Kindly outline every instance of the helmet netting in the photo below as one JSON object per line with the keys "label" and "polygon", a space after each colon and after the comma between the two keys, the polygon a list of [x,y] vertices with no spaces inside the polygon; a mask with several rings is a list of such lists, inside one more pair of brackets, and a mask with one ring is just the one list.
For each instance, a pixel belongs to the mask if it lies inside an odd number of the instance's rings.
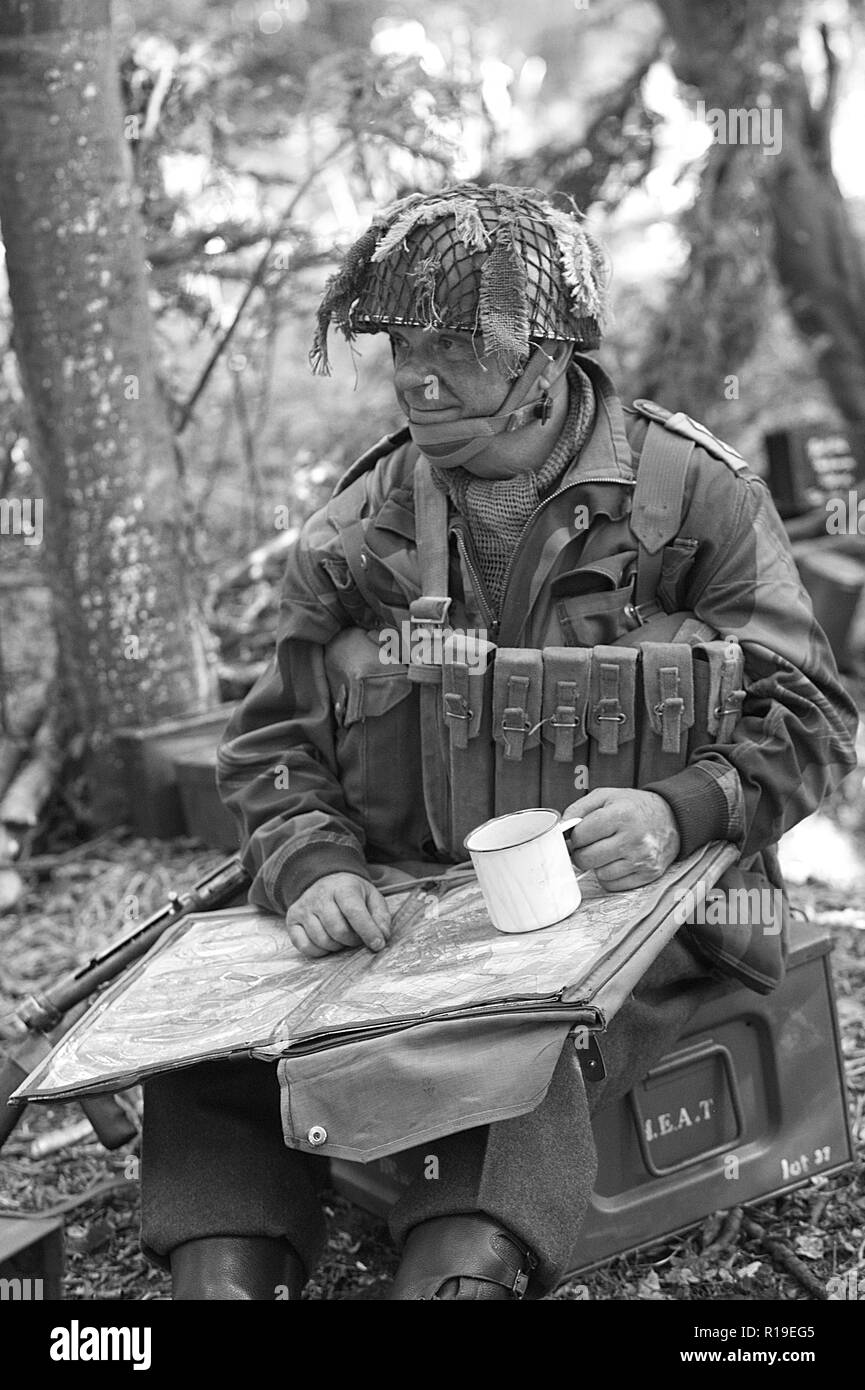
{"label": "helmet netting", "polygon": [[480,333],[485,353],[494,353],[508,377],[518,376],[529,356],[532,342],[540,339],[570,341],[585,349],[598,346],[606,305],[606,267],[602,251],[583,228],[577,215],[556,209],[540,195],[496,185],[487,188],[463,185],[436,195],[413,195],[386,208],[347,253],[340,271],[328,281],[318,316],[318,329],[310,358],[314,371],[328,372],[326,337],[330,322],[335,322],[349,341],[358,333],[382,331],[388,325],[406,325]]}

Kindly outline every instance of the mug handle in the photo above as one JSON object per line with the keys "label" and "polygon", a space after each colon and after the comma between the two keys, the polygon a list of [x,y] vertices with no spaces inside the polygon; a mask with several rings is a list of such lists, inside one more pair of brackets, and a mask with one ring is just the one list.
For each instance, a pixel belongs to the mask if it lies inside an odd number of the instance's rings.
{"label": "mug handle", "polygon": [[[559,822],[557,828],[563,832],[567,832],[581,822],[583,818],[579,816],[573,816]],[[575,875],[577,880],[581,879],[589,871],[583,871]]]}
{"label": "mug handle", "polygon": [[573,816],[559,821],[556,828],[564,833],[574,828],[583,818],[580,816]]}

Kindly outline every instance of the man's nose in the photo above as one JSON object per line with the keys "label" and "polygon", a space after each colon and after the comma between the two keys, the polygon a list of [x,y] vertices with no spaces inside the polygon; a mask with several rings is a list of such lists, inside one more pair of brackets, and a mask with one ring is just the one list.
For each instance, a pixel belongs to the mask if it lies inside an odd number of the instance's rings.
{"label": "man's nose", "polygon": [[401,346],[396,351],[394,357],[394,384],[398,390],[405,391],[425,386],[432,371],[428,349],[424,346],[413,347]]}

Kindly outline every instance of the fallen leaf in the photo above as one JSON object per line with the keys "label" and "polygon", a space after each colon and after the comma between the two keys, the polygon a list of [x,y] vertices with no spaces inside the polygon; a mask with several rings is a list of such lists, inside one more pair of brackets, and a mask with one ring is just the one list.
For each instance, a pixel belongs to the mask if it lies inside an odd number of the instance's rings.
{"label": "fallen leaf", "polygon": [[659,1277],[656,1270],[651,1270],[644,1278],[640,1280],[637,1290],[637,1298],[646,1300],[663,1300],[665,1296],[661,1291]]}
{"label": "fallen leaf", "polygon": [[817,1235],[798,1235],[795,1240],[796,1251],[805,1258],[813,1260],[822,1258],[824,1253],[824,1237]]}
{"label": "fallen leaf", "polygon": [[668,1276],[668,1281],[683,1286],[696,1285],[701,1282],[701,1277],[687,1266],[683,1266],[671,1270]]}

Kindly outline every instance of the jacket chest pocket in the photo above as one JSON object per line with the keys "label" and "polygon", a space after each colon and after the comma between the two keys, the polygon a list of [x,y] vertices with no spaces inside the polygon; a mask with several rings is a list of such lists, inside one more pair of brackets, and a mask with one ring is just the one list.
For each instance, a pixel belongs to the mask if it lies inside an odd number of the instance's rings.
{"label": "jacket chest pocket", "polygon": [[359,821],[367,835],[367,857],[384,861],[419,856],[424,839],[428,836],[422,794],[418,687],[408,681],[407,665],[392,663],[378,633],[347,628],[325,648],[325,665],[335,720],[335,748],[340,780],[348,811]]}
{"label": "jacket chest pocket", "polygon": [[585,647],[611,644],[634,628],[635,622],[628,612],[632,600],[633,576],[636,552],[626,551],[561,575],[553,582],[551,594],[552,603],[565,645]]}

